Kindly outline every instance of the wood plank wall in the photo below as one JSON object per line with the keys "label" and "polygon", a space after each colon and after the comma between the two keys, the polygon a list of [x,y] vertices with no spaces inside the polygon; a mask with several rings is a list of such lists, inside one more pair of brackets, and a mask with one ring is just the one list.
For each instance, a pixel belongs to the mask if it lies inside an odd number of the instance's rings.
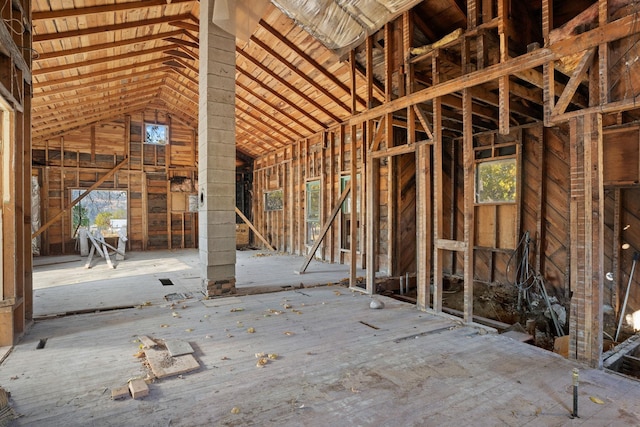
{"label": "wood plank wall", "polygon": [[[101,123],[48,140],[33,141],[33,168],[40,181],[42,194],[41,215],[43,224],[70,203],[71,189],[88,188],[128,155],[129,163],[101,185],[100,189],[117,189],[128,191],[128,250],[137,250],[197,247],[197,212],[189,212],[189,195],[197,193],[197,168],[195,163],[197,142],[196,128],[175,118],[161,110],[149,110],[123,116],[117,120]],[[71,215],[66,213],[61,219],[44,232],[41,244],[41,254],[46,255],[73,253],[77,251],[70,227]],[[144,122],[167,124],[170,128],[170,143],[166,146],[143,144]]]}
{"label": "wood plank wall", "polygon": [[[279,250],[305,256],[310,248],[306,241],[306,182],[317,179],[321,181],[321,201],[320,228],[324,224],[341,195],[340,176],[347,176],[350,169],[351,154],[350,133],[337,128],[308,139],[298,141],[287,147],[255,160],[254,165],[253,192],[253,214],[254,224],[272,245]],[[350,253],[344,249],[346,236],[341,211],[329,230],[325,239],[316,253],[318,258],[331,262],[349,263]],[[266,211],[264,194],[268,191],[283,190],[283,210]],[[357,264],[362,266],[364,242],[363,238],[364,210],[365,205],[362,191],[356,195],[360,200],[359,229],[360,239]],[[359,131],[356,146],[356,161],[360,178],[360,187],[364,182],[365,177],[362,165],[362,139]],[[384,233],[381,233],[381,250],[379,255],[382,269],[387,267]],[[387,199],[383,194],[386,190],[386,184],[381,184],[381,212],[387,212]],[[382,174],[387,167],[382,167]]]}
{"label": "wood plank wall", "polygon": [[[530,261],[533,267],[542,273],[552,295],[568,298],[569,288],[568,259],[569,237],[569,156],[568,128],[544,128],[540,124],[515,129],[507,136],[489,133],[474,137],[475,145],[513,141],[519,148],[520,166],[519,202],[515,204],[476,206],[476,246],[474,252],[475,281],[487,283],[510,283],[514,278],[507,275],[507,264],[514,249],[525,231],[529,231],[532,240]],[[254,174],[255,209],[254,216],[257,227],[281,250],[297,254],[306,254],[305,235],[305,184],[308,179],[319,178],[323,181],[323,219],[327,215],[340,195],[339,175],[348,171],[350,152],[349,143],[340,143],[338,131],[332,143],[322,148],[322,137],[296,142],[289,148],[256,160]],[[398,274],[414,273],[416,268],[415,214],[415,164],[414,153],[384,159],[379,166],[379,272],[389,272],[388,241],[388,228],[392,226],[396,253],[393,258]],[[444,216],[444,237],[454,240],[463,233],[462,166],[461,145],[459,140],[445,139],[443,156],[444,206],[453,214]],[[336,221],[322,246],[322,259],[334,262],[348,262],[348,253],[340,253],[341,240],[340,220]],[[394,207],[397,211],[396,224],[388,225],[389,188],[388,171],[390,162],[395,162],[397,192]],[[285,204],[283,211],[264,212],[263,192],[283,188]],[[443,268],[445,275],[462,276],[462,255],[452,252],[444,257]],[[294,218],[293,224],[288,225],[288,218]]]}

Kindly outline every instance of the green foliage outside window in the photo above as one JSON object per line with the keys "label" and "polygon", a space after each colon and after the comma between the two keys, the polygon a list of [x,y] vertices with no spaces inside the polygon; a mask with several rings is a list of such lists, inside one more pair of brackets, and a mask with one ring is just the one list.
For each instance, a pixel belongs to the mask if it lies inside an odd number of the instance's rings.
{"label": "green foliage outside window", "polygon": [[476,167],[476,203],[512,203],[516,201],[517,175],[516,159],[502,159],[500,160],[490,161],[478,163]]}

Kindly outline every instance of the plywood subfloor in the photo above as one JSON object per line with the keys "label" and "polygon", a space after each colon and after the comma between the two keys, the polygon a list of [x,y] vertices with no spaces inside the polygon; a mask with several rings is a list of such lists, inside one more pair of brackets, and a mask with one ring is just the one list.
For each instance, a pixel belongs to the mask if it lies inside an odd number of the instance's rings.
{"label": "plywood subfloor", "polygon": [[[164,302],[164,296],[171,293],[190,294],[196,298],[202,295],[198,250],[186,249],[127,253],[126,259],[117,263],[115,269],[110,269],[102,258],[95,258],[91,269],[83,268],[87,258],[76,257],[76,262],[69,262],[68,257],[43,257],[38,262],[45,265],[34,267],[33,279],[34,285],[34,313],[36,317],[92,310],[103,310],[108,308],[131,306],[147,303],[159,304]],[[298,287],[302,284],[308,286],[338,282],[348,277],[350,266],[313,261],[304,275],[294,273],[304,261],[303,257],[265,251],[248,250],[236,252],[236,268],[237,290],[242,293],[262,292],[281,289],[292,286]],[[170,279],[173,285],[164,287],[159,279]],[[358,270],[358,276],[365,276],[364,270]],[[65,261],[56,264],[56,260]]]}
{"label": "plywood subfloor", "polygon": [[[0,384],[11,392],[13,406],[22,416],[15,425],[44,426],[129,425],[162,426],[442,426],[479,425],[487,426],[640,425],[640,383],[624,377],[583,367],[557,355],[475,327],[465,326],[456,320],[417,311],[414,306],[382,297],[386,308],[372,311],[369,297],[339,286],[324,287],[236,297],[232,305],[208,307],[196,300],[183,307],[155,306],[63,317],[38,322],[0,366]],[[111,401],[111,388],[125,384],[128,379],[147,374],[140,359],[132,357],[139,349],[138,335],[162,339],[181,339],[190,342],[202,367],[197,371],[151,383],[149,396],[139,400]],[[569,419],[572,402],[571,371],[576,365],[580,370],[579,419]],[[256,367],[256,353],[275,353],[279,356],[262,368]],[[43,338],[47,338],[44,349],[35,350]],[[604,404],[594,403],[590,397],[600,399]]]}

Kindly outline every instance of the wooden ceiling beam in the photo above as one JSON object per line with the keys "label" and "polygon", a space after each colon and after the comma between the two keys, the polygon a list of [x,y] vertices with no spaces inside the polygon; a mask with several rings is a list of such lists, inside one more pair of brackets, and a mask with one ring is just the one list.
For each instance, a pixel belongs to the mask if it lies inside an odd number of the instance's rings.
{"label": "wooden ceiling beam", "polygon": [[181,64],[182,65],[186,68],[190,70],[198,75],[199,75],[199,68],[190,63],[185,60],[181,58],[175,58],[174,60]]}
{"label": "wooden ceiling beam", "polygon": [[277,111],[299,126],[303,128],[308,132],[312,134],[315,133],[314,130],[309,127],[291,115],[277,107],[277,106],[258,94],[247,86],[241,82],[237,80],[235,85],[254,97],[267,105],[271,108]]}
{"label": "wooden ceiling beam", "polygon": [[105,25],[96,27],[60,32],[56,33],[38,34],[33,35],[33,43],[36,43],[74,37],[79,37],[107,32],[120,31],[140,27],[147,27],[162,24],[167,24],[171,22],[187,20],[193,19],[193,15],[189,14],[183,14],[181,15],[164,16],[162,17],[137,21],[132,21],[116,24]]}
{"label": "wooden ceiling beam", "polygon": [[284,57],[270,47],[264,42],[254,36],[250,36],[250,41],[257,45],[271,56],[281,63],[294,74],[311,86],[330,99],[338,106],[348,113],[351,113],[351,108],[336,96],[304,73],[300,71],[298,67],[294,66],[291,62],[287,61]]}
{"label": "wooden ceiling beam", "polygon": [[[56,101],[49,101],[46,105],[38,106],[33,106],[32,111],[32,122],[35,122],[43,113],[58,114],[62,114],[69,109],[77,110],[83,108],[86,104],[91,105],[95,104],[95,91],[79,94],[75,96],[69,96],[64,98],[65,105],[53,108],[48,108],[50,104],[55,104]],[[152,88],[157,88],[163,83],[164,77],[159,76],[153,79],[145,80],[144,85],[138,86],[133,86],[129,89],[124,85],[110,88],[106,88],[101,91],[101,98],[108,98],[113,95],[117,95],[124,96],[134,92],[141,91]],[[76,102],[87,98],[91,98],[90,103]],[[113,94],[114,91],[118,93]]]}
{"label": "wooden ceiling beam", "polygon": [[39,53],[38,59],[33,61],[37,63],[40,61],[62,57],[110,49],[117,47],[127,46],[127,45],[144,43],[149,41],[162,40],[167,41],[176,38],[172,36],[177,36],[183,34],[184,30],[176,30],[167,32],[155,34],[112,42],[83,46],[78,48],[57,50],[52,52]]}
{"label": "wooden ceiling beam", "polygon": [[[64,106],[49,110],[47,116],[38,111],[34,112],[32,119],[32,124],[37,125],[52,118],[56,119],[56,121],[61,121],[78,117],[82,117],[86,112],[90,111],[88,107],[96,106],[95,98],[87,102],[81,102],[72,104],[68,104]],[[159,84],[155,84],[126,92],[110,93],[101,97],[99,105],[106,103],[112,103],[119,100],[125,100],[127,97],[132,99],[146,96],[155,93],[156,95],[159,89]]]}
{"label": "wooden ceiling beam", "polygon": [[[236,117],[236,125],[242,129],[245,135],[245,140],[250,140],[258,145],[263,149],[263,153],[280,148],[284,145],[280,142],[275,140],[269,135],[265,133],[261,130],[255,127],[253,123],[247,123],[246,120],[240,117]],[[265,136],[272,142],[256,137],[256,132],[260,132]],[[238,134],[235,139],[238,140]]]}
{"label": "wooden ceiling beam", "polygon": [[108,13],[127,10],[142,9],[165,6],[169,3],[174,4],[195,2],[195,0],[143,0],[133,2],[119,3],[81,8],[70,8],[52,11],[34,11],[32,14],[32,21],[52,20],[56,19],[95,14]]}
{"label": "wooden ceiling beam", "polygon": [[[253,119],[252,125],[266,135],[269,135],[269,131],[277,134],[281,136],[288,142],[293,142],[296,140],[292,136],[272,126],[267,123],[258,115],[242,107],[236,103],[235,108],[243,114]],[[264,130],[263,127],[258,125],[263,125],[268,127],[268,130]],[[245,118],[241,116],[235,115],[244,119]],[[269,119],[272,117],[268,116],[266,117]]]}
{"label": "wooden ceiling beam", "polygon": [[398,111],[414,104],[428,101],[444,95],[456,92],[495,80],[504,75],[514,75],[583,51],[602,44],[607,43],[640,33],[640,28],[637,24],[637,16],[631,14],[594,29],[562,40],[547,47],[534,50],[533,51],[483,69],[471,72],[460,77],[426,88],[353,116],[347,120],[345,124],[356,125],[365,121],[378,118],[389,112]]}
{"label": "wooden ceiling beam", "polygon": [[[514,73],[513,75],[518,78],[541,89],[545,88],[544,87],[543,73],[535,69],[531,68],[531,69],[520,70]],[[576,93],[573,99],[573,103],[577,105],[582,108],[588,106],[588,99],[584,96],[582,94]],[[555,81],[554,87],[555,93],[564,93],[565,85],[557,81]]]}
{"label": "wooden ceiling beam", "polygon": [[[342,121],[339,117],[334,114],[321,105],[316,101],[310,98],[305,94],[283,78],[273,73],[269,68],[238,47],[236,47],[236,52],[277,81],[282,85],[305,101],[312,105],[336,123],[341,123]],[[325,130],[328,127],[324,126]]]}
{"label": "wooden ceiling beam", "polygon": [[[199,44],[194,42],[190,42],[176,37],[168,37],[164,40],[177,45],[181,45],[185,47],[189,47],[195,49],[199,49]],[[182,34],[186,34],[188,33],[183,30],[182,29]]]}
{"label": "wooden ceiling beam", "polygon": [[152,48],[144,50],[129,52],[123,54],[111,56],[104,56],[90,60],[86,60],[79,62],[73,62],[51,67],[35,69],[33,71],[33,75],[36,76],[64,71],[72,69],[78,69],[95,65],[117,62],[117,61],[131,59],[140,56],[151,55],[164,52],[169,48],[166,46],[157,46]]}
{"label": "wooden ceiling beam", "polygon": [[[199,25],[197,24],[192,24],[181,20],[177,20],[175,21],[169,22],[169,25],[173,26],[198,33],[199,33]],[[196,18],[192,19],[196,22],[198,22]]]}
{"label": "wooden ceiling beam", "polygon": [[[299,139],[305,137],[300,133],[282,121],[278,119],[264,110],[258,106],[251,103],[242,96],[236,92],[236,99],[241,101],[249,107],[255,109],[259,113],[266,117],[271,121],[277,124],[286,129],[291,133],[296,135]],[[236,102],[236,106],[238,105]]]}
{"label": "wooden ceiling beam", "polygon": [[[327,79],[331,81],[334,85],[340,89],[346,94],[351,95],[351,89],[310,56],[265,21],[262,18],[258,23],[271,35],[294,52],[305,61],[313,66],[317,70]],[[357,102],[366,108],[366,102],[363,98],[358,96],[357,98]]]}
{"label": "wooden ceiling beam", "polygon": [[[237,63],[236,67],[236,71],[240,73],[250,80],[260,85],[264,89],[279,99],[284,103],[291,106],[304,116],[310,120],[315,123],[323,130],[327,128],[319,119],[295,103],[290,100],[281,93],[270,87],[260,80],[255,78],[247,71],[242,68]],[[237,84],[238,79],[236,79]]]}
{"label": "wooden ceiling beam", "polygon": [[34,82],[34,88],[48,87],[57,85],[91,78],[104,76],[124,72],[129,72],[137,68],[146,67],[161,63],[167,59],[163,57],[154,58],[154,59],[138,63],[92,72],[82,75],[71,76],[53,80],[48,80],[41,82]]}
{"label": "wooden ceiling beam", "polygon": [[107,117],[111,116],[110,112],[115,108],[123,106],[136,105],[136,109],[138,104],[143,101],[145,105],[157,96],[157,90],[154,94],[149,94],[145,97],[140,97],[133,101],[119,100],[110,104],[106,104],[100,108],[96,108],[81,115],[76,114],[58,117],[53,117],[48,122],[44,122],[38,125],[38,137],[41,133],[48,132],[66,132],[88,124],[93,124],[100,120],[95,117],[106,115]]}
{"label": "wooden ceiling beam", "polygon": [[[100,86],[116,81],[128,79],[131,83],[133,78],[145,76],[153,76],[158,73],[165,73],[172,69],[169,67],[163,67],[165,66],[146,70],[139,71],[123,75],[112,76],[108,78],[101,78],[100,80],[81,83],[80,79],[74,86],[65,86],[55,89],[44,86],[38,87],[39,91],[34,91],[35,95],[32,104],[35,105],[42,102],[52,102],[47,98],[50,96],[56,95],[73,91],[77,91],[81,88]],[[90,89],[95,95],[95,89]]]}
{"label": "wooden ceiling beam", "polygon": [[86,114],[81,116],[82,119],[76,119],[75,121],[67,120],[63,123],[68,126],[62,128],[61,123],[47,127],[40,127],[33,135],[33,139],[40,140],[56,137],[61,135],[104,120],[111,119],[115,116],[126,113],[136,111],[147,106],[156,95],[154,94],[147,98],[141,99],[137,99],[133,102],[128,102],[122,105],[121,104],[105,106],[99,110],[95,110]]}
{"label": "wooden ceiling beam", "polygon": [[[188,84],[184,84],[184,82],[179,81],[174,74],[167,74],[167,82],[171,82],[182,88],[188,90],[194,96],[196,100],[199,98],[199,94],[197,82],[195,82],[195,88]],[[184,77],[189,78],[189,82],[193,83],[190,77],[180,74],[180,76]],[[172,69],[172,71],[178,73],[179,70]]]}
{"label": "wooden ceiling beam", "polygon": [[169,101],[173,100],[173,103],[180,106],[175,110],[183,111],[183,107],[189,106],[190,110],[190,116],[197,121],[198,117],[198,112],[199,104],[197,98],[196,100],[179,91],[179,89],[165,82],[160,88],[160,92],[166,90],[170,90],[176,95],[171,97],[173,98],[166,100]]}

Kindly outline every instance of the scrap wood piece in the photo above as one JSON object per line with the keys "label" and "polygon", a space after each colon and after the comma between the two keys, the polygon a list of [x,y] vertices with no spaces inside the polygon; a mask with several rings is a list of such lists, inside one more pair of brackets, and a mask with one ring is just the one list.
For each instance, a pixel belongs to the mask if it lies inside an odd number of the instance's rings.
{"label": "scrap wood piece", "polygon": [[157,346],[158,345],[156,341],[149,337],[144,335],[138,337],[139,341],[143,344],[144,347],[149,348],[153,348]]}
{"label": "scrap wood piece", "polygon": [[140,378],[130,380],[128,385],[131,393],[131,396],[135,399],[141,398],[149,395],[149,390],[148,386],[144,380]]}
{"label": "scrap wood piece", "polygon": [[127,237],[120,230],[118,233],[118,242],[116,252],[116,259],[117,261],[121,261],[125,259],[126,243],[128,241]]}
{"label": "scrap wood piece", "polygon": [[190,343],[181,340],[175,339],[165,340],[165,344],[168,351],[170,355],[174,357],[194,353],[194,350]]}
{"label": "scrap wood piece", "polygon": [[449,43],[454,41],[461,37],[463,33],[463,29],[459,28],[448,34],[439,40],[431,44],[420,47],[410,49],[410,54],[416,56],[425,54],[448,44]]}
{"label": "scrap wood piece", "polygon": [[192,354],[188,354],[174,357],[169,354],[169,351],[150,348],[145,351],[148,363],[152,371],[156,378],[161,378],[178,375],[196,370],[200,368],[200,366],[198,362]]}
{"label": "scrap wood piece", "polygon": [[110,255],[109,255],[107,247],[103,244],[102,246],[106,261],[108,265],[111,269],[113,269],[115,268],[111,261]]}
{"label": "scrap wood piece", "polygon": [[337,203],[323,227],[322,231],[316,240],[310,252],[301,267],[299,271],[294,272],[298,274],[303,274],[314,256],[316,251],[326,235],[329,229],[341,208],[346,198],[350,192],[351,188],[351,181],[347,182],[343,191]]}
{"label": "scrap wood piece", "polygon": [[89,255],[85,264],[85,268],[91,268],[91,264],[95,251],[95,246],[92,245],[90,251]]}

